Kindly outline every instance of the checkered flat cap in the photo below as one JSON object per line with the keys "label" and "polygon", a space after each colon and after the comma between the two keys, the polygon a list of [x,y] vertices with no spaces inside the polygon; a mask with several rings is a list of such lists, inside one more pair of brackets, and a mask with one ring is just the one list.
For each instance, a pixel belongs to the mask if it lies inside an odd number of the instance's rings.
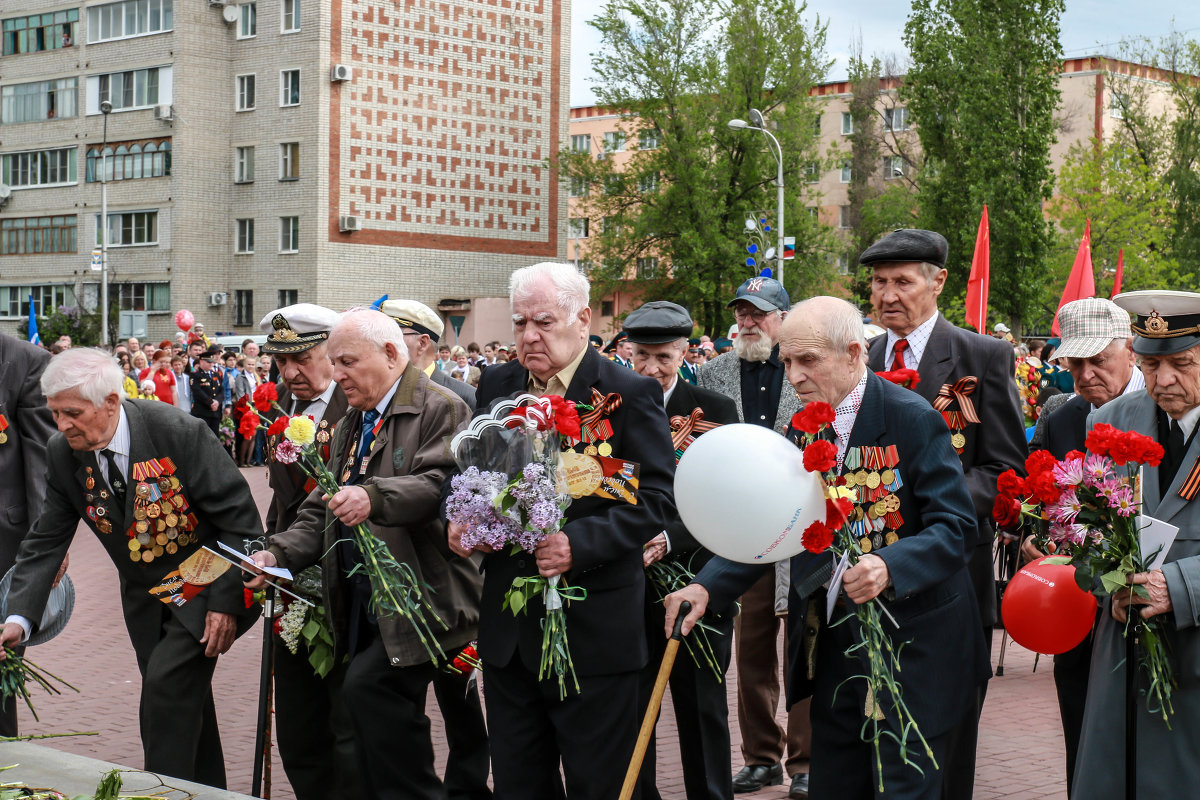
{"label": "checkered flat cap", "polygon": [[1091,358],[1103,350],[1115,339],[1127,339],[1132,335],[1129,313],[1112,301],[1104,298],[1085,298],[1065,304],[1057,313],[1062,342],[1054,351],[1054,358]]}

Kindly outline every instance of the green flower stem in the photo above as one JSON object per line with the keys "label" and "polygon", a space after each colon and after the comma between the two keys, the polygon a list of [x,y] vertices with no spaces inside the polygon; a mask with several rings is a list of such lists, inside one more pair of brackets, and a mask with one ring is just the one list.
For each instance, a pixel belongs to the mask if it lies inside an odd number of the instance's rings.
{"label": "green flower stem", "polygon": [[[651,587],[655,592],[658,602],[663,602],[666,595],[679,590],[691,582],[696,576],[691,570],[674,560],[660,560],[648,566],[646,572]],[[691,634],[683,639],[684,645],[698,667],[711,669],[718,682],[723,683],[724,676],[718,663],[708,634],[717,630],[702,621],[694,628]]]}
{"label": "green flower stem", "polygon": [[[577,695],[580,691],[569,648],[566,625],[565,612],[563,606],[564,594],[558,591],[562,575],[555,575],[547,580],[544,592],[546,615],[542,623],[543,631],[543,641],[541,659],[539,670],[539,680],[545,680],[552,673],[559,684],[560,700],[566,698],[568,691],[566,679],[569,675]],[[564,592],[571,588],[564,585]]]}
{"label": "green flower stem", "polygon": [[31,681],[40,686],[49,694],[58,695],[62,693],[51,681],[55,682],[78,693],[78,689],[64,680],[31,662],[26,658],[5,647],[6,658],[0,665],[0,707],[6,707],[9,697],[18,696],[24,701],[36,721],[40,721],[33,706],[27,684]]}

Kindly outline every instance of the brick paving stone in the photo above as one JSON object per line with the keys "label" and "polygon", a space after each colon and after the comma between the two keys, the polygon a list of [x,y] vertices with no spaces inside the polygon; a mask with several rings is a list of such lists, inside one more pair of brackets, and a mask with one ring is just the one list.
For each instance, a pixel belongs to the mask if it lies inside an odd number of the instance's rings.
{"label": "brick paving stone", "polygon": [[[82,693],[33,697],[41,722],[36,724],[22,704],[20,712],[23,733],[96,731],[99,736],[59,739],[46,743],[62,750],[138,767],[142,761],[137,715],[140,680],[121,614],[116,572],[93,534],[83,529],[72,545],[70,574],[77,588],[76,608],[70,626],[54,641],[29,650],[33,660],[77,686]],[[982,718],[975,800],[1064,800],[1063,745],[1049,657],[1042,657],[1034,673],[1034,654],[1010,642],[1006,650],[1005,675],[991,680]],[[220,658],[214,679],[230,789],[249,792],[256,723],[261,626],[244,635],[230,652]],[[678,754],[678,737],[668,694],[658,729],[658,783],[663,800],[686,800]],[[731,757],[735,773],[742,766],[735,700],[736,672],[732,667],[727,685],[733,743]],[[438,770],[445,768],[445,729],[434,701],[429,704]],[[264,468],[242,470],[264,512],[269,497]],[[294,797],[275,754],[272,797],[288,800]],[[787,783],[742,796],[756,800],[783,800],[789,787]],[[170,735],[172,720],[162,720],[161,735]],[[999,656],[1001,635],[997,632],[993,661]]]}

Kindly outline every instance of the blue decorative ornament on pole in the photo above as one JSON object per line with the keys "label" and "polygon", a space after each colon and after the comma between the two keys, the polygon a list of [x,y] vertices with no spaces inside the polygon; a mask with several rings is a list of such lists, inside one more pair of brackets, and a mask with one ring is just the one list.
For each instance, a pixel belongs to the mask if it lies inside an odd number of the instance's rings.
{"label": "blue decorative ornament on pole", "polygon": [[[756,268],[763,264],[770,263],[775,257],[775,248],[769,246],[769,240],[768,234],[772,231],[765,215],[756,213],[755,216],[746,219],[745,224],[748,238],[746,249],[749,256],[745,261],[745,265],[752,268]],[[765,268],[764,276],[771,277],[770,268]]]}

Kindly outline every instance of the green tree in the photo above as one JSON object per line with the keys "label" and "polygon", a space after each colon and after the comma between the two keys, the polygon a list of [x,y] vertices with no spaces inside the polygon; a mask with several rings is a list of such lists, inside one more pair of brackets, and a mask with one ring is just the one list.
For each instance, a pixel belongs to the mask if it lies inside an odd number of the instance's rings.
{"label": "green tree", "polygon": [[[99,314],[85,311],[78,306],[61,306],[52,310],[49,315],[37,317],[38,334],[43,344],[50,346],[62,335],[70,336],[74,346],[95,346],[98,342],[100,326]],[[28,315],[18,323],[18,336],[23,339],[28,339]]]}
{"label": "green tree", "polygon": [[[750,109],[759,109],[782,146],[785,180],[785,234],[796,237],[796,258],[786,264],[786,286],[795,298],[827,289],[835,283],[835,241],[807,209],[811,187],[804,178],[806,168],[819,164],[815,124],[819,113],[808,90],[825,78],[830,63],[824,56],[825,26],[818,20],[804,25],[805,5],[794,0],[614,0],[590,24],[601,33],[602,47],[593,57],[598,103],[625,115],[620,127],[638,147],[624,155],[563,152],[555,165],[572,186],[592,231],[582,256],[592,264],[590,274],[598,293],[605,294],[635,279],[646,297],[671,299],[689,308],[705,333],[716,334],[732,320],[724,306],[736,286],[759,270],[746,265],[746,218],[765,217],[774,230],[776,165],[768,141],[760,132],[728,129],[729,119],[750,119]],[[645,150],[647,140],[658,146]]]}
{"label": "green tree", "polygon": [[1064,0],[915,0],[903,34],[913,62],[901,90],[917,127],[925,159],[920,179],[920,223],[945,235],[951,247],[945,309],[964,295],[979,217],[985,202],[988,206],[991,237],[991,302],[993,319],[1008,319],[1017,324],[1035,314],[1047,282],[1047,257],[1052,237],[1042,209],[1053,188],[1049,151],[1055,137],[1055,112],[1059,104],[1058,77],[1061,68],[1060,21]]}

